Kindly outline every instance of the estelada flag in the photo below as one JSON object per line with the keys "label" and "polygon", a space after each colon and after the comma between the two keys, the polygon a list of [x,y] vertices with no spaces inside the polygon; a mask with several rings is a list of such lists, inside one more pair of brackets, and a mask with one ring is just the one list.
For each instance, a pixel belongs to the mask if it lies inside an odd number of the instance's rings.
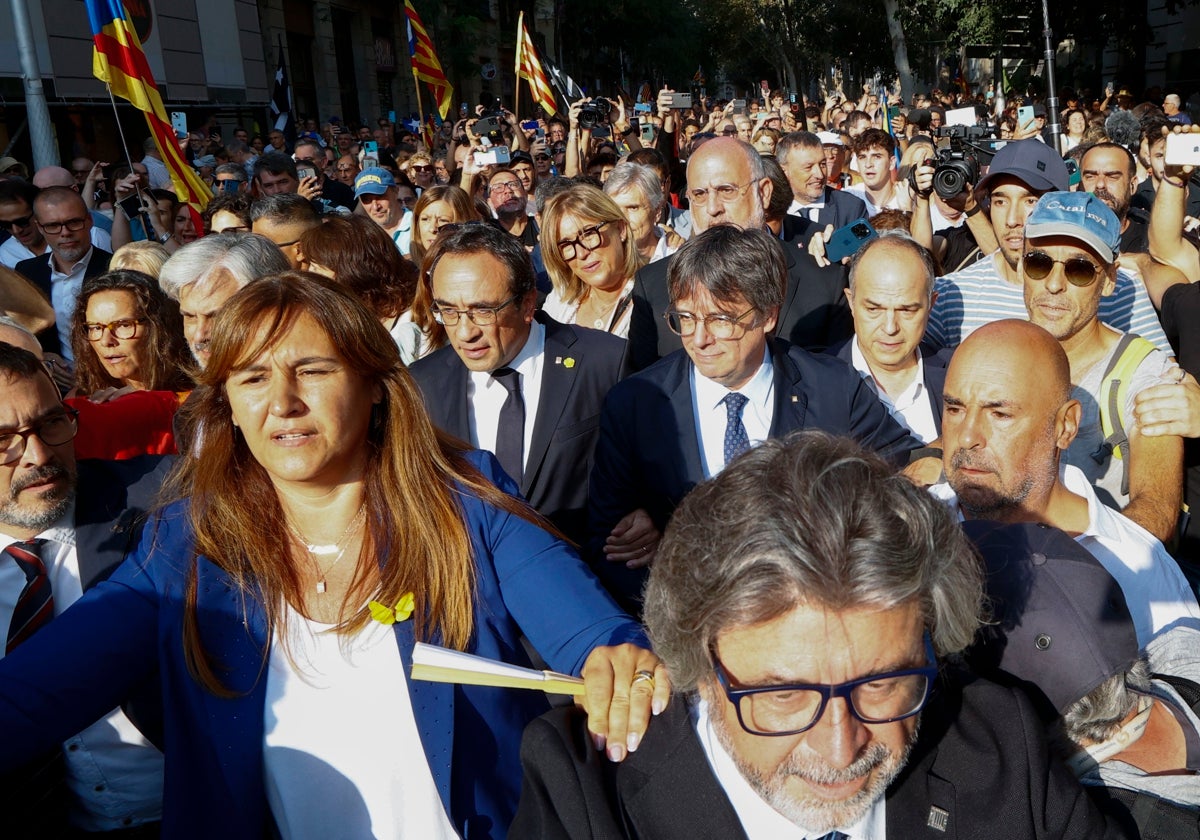
{"label": "estelada flag", "polygon": [[444,121],[452,105],[453,89],[443,71],[425,27],[410,0],[406,0],[405,7],[407,22],[410,57],[414,75],[418,79],[427,82],[437,103],[438,112]]}
{"label": "estelada flag", "polygon": [[191,208],[196,233],[204,232],[200,214],[211,197],[211,192],[183,157],[148,63],[132,23],[120,0],[85,0],[94,40],[93,74],[106,83],[113,94],[127,100],[143,112],[159,153],[170,174],[175,195]]}
{"label": "estelada flag", "polygon": [[533,44],[523,22],[523,10],[519,15],[515,60],[516,67],[515,72],[518,79],[528,80],[533,99],[545,112],[552,115],[557,109],[554,94],[546,75],[538,58]]}

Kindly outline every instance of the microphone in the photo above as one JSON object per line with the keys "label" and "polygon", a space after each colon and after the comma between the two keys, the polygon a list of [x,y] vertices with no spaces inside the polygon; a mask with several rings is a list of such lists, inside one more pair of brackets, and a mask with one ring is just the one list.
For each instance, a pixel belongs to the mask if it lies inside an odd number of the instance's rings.
{"label": "microphone", "polygon": [[1140,147],[1141,135],[1141,127],[1139,121],[1131,112],[1123,110],[1117,110],[1105,120],[1105,130],[1111,142],[1124,146],[1136,155]]}

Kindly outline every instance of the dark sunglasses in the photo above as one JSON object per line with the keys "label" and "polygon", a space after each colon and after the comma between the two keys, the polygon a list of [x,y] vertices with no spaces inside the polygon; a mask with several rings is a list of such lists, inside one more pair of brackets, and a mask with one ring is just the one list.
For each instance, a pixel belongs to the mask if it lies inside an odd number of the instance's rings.
{"label": "dark sunglasses", "polygon": [[1083,257],[1072,257],[1065,260],[1056,260],[1046,252],[1034,250],[1026,253],[1023,258],[1023,262],[1025,274],[1034,280],[1043,280],[1050,275],[1056,265],[1063,265],[1065,279],[1071,284],[1078,287],[1086,287],[1093,283],[1103,268]]}
{"label": "dark sunglasses", "polygon": [[11,220],[0,220],[0,229],[7,231],[11,231],[14,227],[27,228],[31,225],[32,218],[31,214],[26,216]]}

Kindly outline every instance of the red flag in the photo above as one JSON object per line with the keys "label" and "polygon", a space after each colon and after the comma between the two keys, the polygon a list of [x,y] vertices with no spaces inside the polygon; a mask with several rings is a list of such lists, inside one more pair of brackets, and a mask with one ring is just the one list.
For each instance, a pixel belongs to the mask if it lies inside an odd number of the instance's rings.
{"label": "red flag", "polygon": [[437,103],[438,111],[442,119],[446,119],[452,103],[453,89],[443,71],[425,27],[410,0],[405,1],[405,11],[407,18],[410,55],[414,77],[428,83]]}
{"label": "red flag", "polygon": [[523,22],[523,12],[519,14],[516,50],[516,78],[528,80],[534,101],[548,114],[554,114],[557,109],[554,94],[537,56],[532,42]]}
{"label": "red flag", "polygon": [[204,232],[200,214],[211,197],[211,191],[184,159],[146,58],[131,21],[120,0],[85,0],[94,39],[93,74],[106,83],[113,94],[127,100],[143,112],[159,153],[170,174],[175,195],[190,208],[197,233]]}

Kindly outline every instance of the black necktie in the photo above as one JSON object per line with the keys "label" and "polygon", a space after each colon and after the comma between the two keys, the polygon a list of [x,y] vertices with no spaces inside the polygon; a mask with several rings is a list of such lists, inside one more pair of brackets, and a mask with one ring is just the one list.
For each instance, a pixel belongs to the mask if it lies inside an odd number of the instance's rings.
{"label": "black necktie", "polygon": [[33,540],[12,544],[3,550],[2,555],[12,558],[25,575],[26,583],[18,597],[11,619],[7,637],[6,653],[10,653],[20,644],[25,641],[53,618],[54,608],[50,580],[44,563],[40,555],[40,549],[45,540]]}
{"label": "black necktie", "polygon": [[520,374],[512,368],[504,367],[491,372],[492,377],[507,390],[507,396],[500,410],[498,419],[495,454],[504,470],[519,486],[523,481],[523,473],[525,406],[520,387]]}

